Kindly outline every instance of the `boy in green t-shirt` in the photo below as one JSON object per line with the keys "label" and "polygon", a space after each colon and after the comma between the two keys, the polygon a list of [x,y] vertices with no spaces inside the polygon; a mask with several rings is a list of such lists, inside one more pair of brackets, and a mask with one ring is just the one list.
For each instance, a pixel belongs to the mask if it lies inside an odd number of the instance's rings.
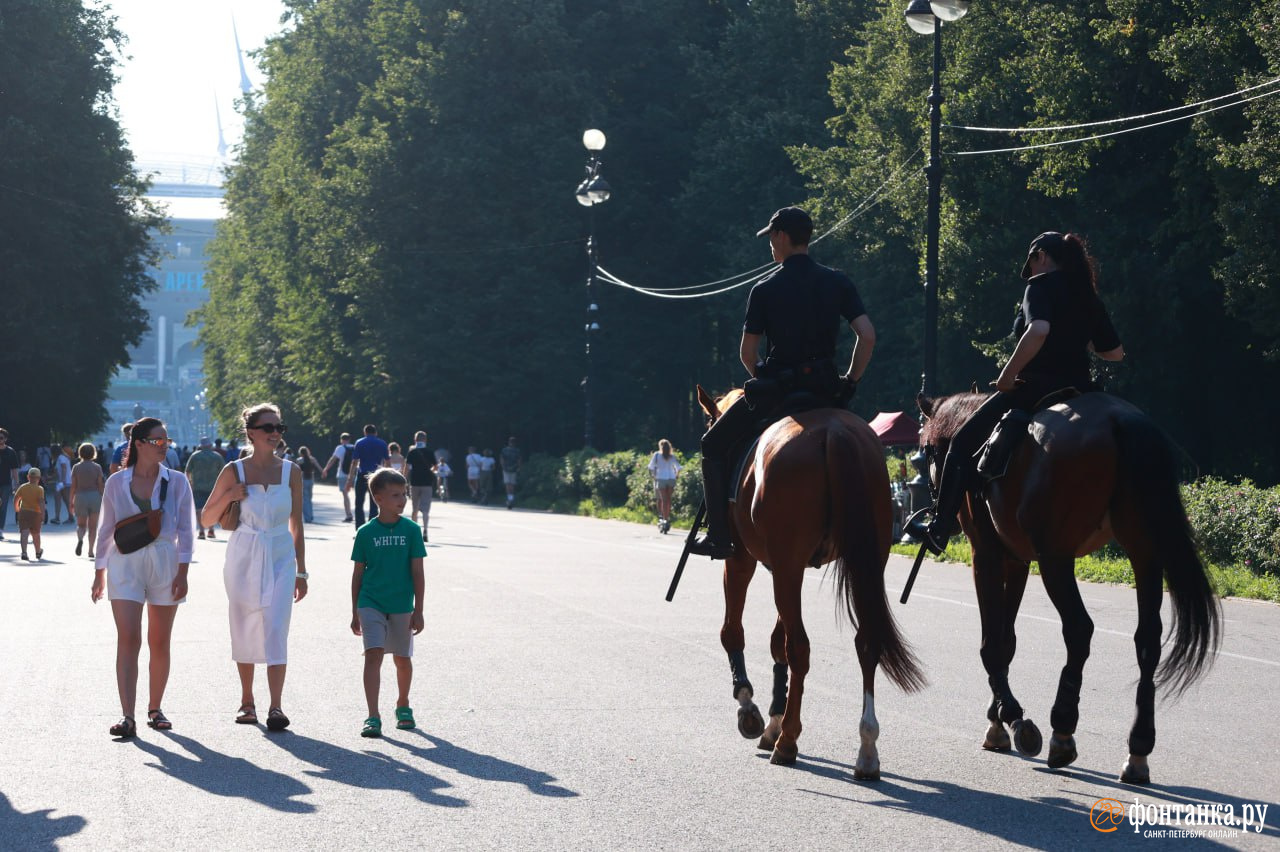
{"label": "boy in green t-shirt", "polygon": [[351,626],[353,633],[363,637],[365,661],[363,679],[369,714],[361,733],[365,737],[381,737],[381,720],[378,705],[381,665],[386,651],[393,654],[399,691],[395,712],[398,729],[413,729],[415,723],[408,696],[413,674],[412,659],[413,637],[424,629],[423,605],[424,587],[423,559],[426,555],[421,527],[401,515],[407,502],[407,482],[401,474],[390,468],[381,468],[368,479],[369,492],[379,510],[378,514],[357,531],[352,553],[354,568],[352,583],[353,616]]}

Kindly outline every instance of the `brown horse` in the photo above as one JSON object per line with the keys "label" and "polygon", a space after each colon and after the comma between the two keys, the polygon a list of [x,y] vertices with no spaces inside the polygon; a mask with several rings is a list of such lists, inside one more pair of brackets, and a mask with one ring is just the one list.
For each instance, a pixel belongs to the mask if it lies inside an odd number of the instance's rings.
{"label": "brown horse", "polygon": [[[878,727],[874,706],[874,682],[877,665],[883,665],[889,678],[905,690],[914,691],[925,683],[918,664],[899,634],[887,604],[883,576],[891,539],[892,513],[889,484],[880,441],[865,422],[841,409],[817,409],[782,418],[763,433],[743,474],[730,517],[737,554],[726,561],[724,580],[726,610],[720,638],[730,660],[734,697],[739,701],[738,728],[745,738],[761,737],[759,747],[772,752],[771,763],[789,765],[797,761],[804,680],[809,668],[810,645],[801,616],[801,586],[806,567],[835,562],[837,592],[856,630],[855,642],[863,678],[863,713],[859,724],[860,746],[855,767],[856,778],[879,778]],[[771,569],[778,618],[770,642],[774,665],[773,696],[767,728],[753,700],[753,689],[746,675],[742,618],[746,593],[758,562]],[[738,389],[714,402],[699,386],[699,401],[712,421],[742,393]]]}
{"label": "brown horse", "polygon": [[[1155,743],[1154,700],[1157,681],[1180,693],[1206,670],[1219,636],[1220,612],[1191,534],[1178,488],[1176,459],[1171,441],[1145,414],[1127,402],[1102,393],[1087,393],[1037,412],[1026,437],[1012,455],[1006,475],[969,494],[960,511],[961,525],[972,546],[974,576],[981,621],[981,656],[993,694],[984,749],[1004,751],[1011,746],[1005,723],[1014,730],[1013,742],[1022,754],[1038,755],[1043,740],[1012,694],[1007,673],[1016,648],[1014,625],[1032,560],[1038,562],[1046,591],[1062,620],[1067,656],[1050,716],[1053,731],[1048,758],[1051,769],[1070,765],[1077,757],[1074,735],[1084,666],[1094,627],[1081,599],[1074,575],[1074,560],[1115,539],[1126,550],[1134,570],[1139,619],[1134,637],[1140,675],[1122,782],[1149,783],[1148,757]],[[935,483],[950,439],[987,396],[973,393],[918,401],[927,420],[920,439]],[[1160,671],[1162,580],[1168,583],[1173,609],[1172,649]]]}

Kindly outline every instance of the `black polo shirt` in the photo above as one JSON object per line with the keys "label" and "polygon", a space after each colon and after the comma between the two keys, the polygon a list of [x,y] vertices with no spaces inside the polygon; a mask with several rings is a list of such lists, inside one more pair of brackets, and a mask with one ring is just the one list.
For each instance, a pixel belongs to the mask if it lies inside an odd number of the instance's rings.
{"label": "black polo shirt", "polygon": [[786,366],[795,366],[812,359],[834,357],[842,318],[847,323],[867,313],[854,285],[844,273],[817,263],[806,254],[794,254],[787,258],[780,269],[754,286],[748,298],[744,328],[746,333],[766,336],[766,355],[770,362]]}
{"label": "black polo shirt", "polygon": [[1045,377],[1062,386],[1086,387],[1091,380],[1088,345],[1092,343],[1096,351],[1105,352],[1120,346],[1121,342],[1104,305],[1086,281],[1072,281],[1059,269],[1029,279],[1014,327],[1015,336],[1020,338],[1032,321],[1043,320],[1049,324],[1050,331],[1041,348],[1023,370],[1025,374]]}

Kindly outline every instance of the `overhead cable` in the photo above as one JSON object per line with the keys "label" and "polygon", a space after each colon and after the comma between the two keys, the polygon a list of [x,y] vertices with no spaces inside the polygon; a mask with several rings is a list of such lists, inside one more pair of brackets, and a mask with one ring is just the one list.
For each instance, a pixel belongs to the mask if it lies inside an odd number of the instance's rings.
{"label": "overhead cable", "polygon": [[1076,124],[1049,126],[1031,126],[1012,128],[944,124],[940,126],[948,129],[978,132],[1003,133],[1016,134],[1073,130],[1106,125],[1133,122],[1194,108],[1241,95],[1280,83],[1280,76],[1268,81],[1224,95],[1149,113]]}
{"label": "overhead cable", "polygon": [[[744,273],[717,281],[677,288],[647,288],[629,284],[601,267],[597,267],[598,273],[603,280],[629,290],[657,298],[674,299],[692,299],[716,295],[751,284],[756,283],[779,268],[780,264],[770,263]],[[851,221],[875,205],[889,188],[901,182],[900,176],[911,162],[924,151],[918,147],[915,152],[902,162],[888,178],[870,194],[856,205],[854,209],[821,235],[811,240],[810,244],[816,243],[844,227]],[[744,276],[750,276],[739,282],[714,290],[696,293],[681,292],[731,281]]]}
{"label": "overhead cable", "polygon": [[1112,137],[1148,129],[1188,119],[1194,118],[1254,100],[1280,94],[1280,88],[1278,88],[1231,103],[1205,109],[1191,114],[1115,131],[1090,136],[1024,146],[965,151],[949,151],[943,152],[949,156],[970,156],[987,154],[1019,152],[1051,147],[1061,146]]}

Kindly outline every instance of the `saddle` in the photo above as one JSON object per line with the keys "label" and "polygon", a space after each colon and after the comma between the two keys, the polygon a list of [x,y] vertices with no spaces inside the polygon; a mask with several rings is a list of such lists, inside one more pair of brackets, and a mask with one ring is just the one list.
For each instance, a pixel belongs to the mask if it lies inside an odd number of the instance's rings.
{"label": "saddle", "polygon": [[1006,475],[1014,453],[1028,434],[1034,415],[1055,405],[1081,395],[1080,391],[1073,387],[1067,387],[1053,392],[1040,399],[1030,410],[1012,409],[1004,414],[986,441],[976,455],[976,471],[983,484],[997,480]]}

